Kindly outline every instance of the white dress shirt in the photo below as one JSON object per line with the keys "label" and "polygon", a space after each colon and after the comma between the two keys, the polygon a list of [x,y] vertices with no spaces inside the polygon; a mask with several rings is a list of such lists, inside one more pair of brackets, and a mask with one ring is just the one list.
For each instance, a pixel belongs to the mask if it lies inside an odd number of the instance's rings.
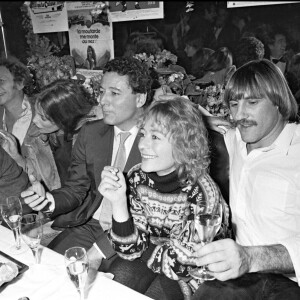
{"label": "white dress shirt", "polygon": [[294,124],[287,124],[274,143],[268,147],[256,149],[247,154],[246,143],[242,141],[239,130],[228,130],[225,136],[225,141],[228,151],[230,159],[230,205],[232,212],[232,222],[235,230],[237,243],[246,246],[255,246],[277,244],[281,244],[286,247],[290,255],[295,270],[295,274],[285,274],[291,279],[300,283],[300,125]]}
{"label": "white dress shirt", "polygon": [[[126,152],[126,162],[127,160],[134,142],[139,130],[137,126],[132,127],[129,131],[131,134],[126,140],[124,144]],[[113,165],[114,162],[116,157],[120,142],[120,136],[119,134],[121,131],[118,127],[114,126],[114,136],[113,149],[111,165]],[[102,205],[100,205],[100,206],[93,216],[94,219],[99,220],[99,218],[101,213]]]}
{"label": "white dress shirt", "polygon": [[[139,130],[137,126],[135,126],[128,131],[132,134],[126,139],[126,140],[124,144],[126,152],[126,162],[128,158],[132,147]],[[114,138],[113,149],[111,165],[114,163],[116,157],[120,142],[120,136],[119,134],[121,131],[118,127],[114,126]],[[99,220],[100,214],[101,214],[102,204],[100,206],[94,214],[93,217],[94,219]],[[96,243],[92,244],[99,252],[103,258],[107,258],[104,254],[100,249]]]}

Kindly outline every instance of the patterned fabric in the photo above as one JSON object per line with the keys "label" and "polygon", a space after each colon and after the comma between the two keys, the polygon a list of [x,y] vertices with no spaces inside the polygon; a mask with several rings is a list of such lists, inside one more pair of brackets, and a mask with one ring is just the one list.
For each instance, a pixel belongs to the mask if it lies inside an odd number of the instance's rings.
{"label": "patterned fabric", "polygon": [[[190,281],[191,277],[188,273],[190,269],[195,267],[195,260],[192,255],[192,247],[195,242],[192,235],[193,229],[194,214],[197,209],[197,202],[205,200],[210,202],[212,208],[215,201],[221,201],[226,205],[218,188],[209,175],[207,174],[200,178],[196,184],[180,187],[176,171],[168,175],[160,177],[154,173],[145,173],[140,169],[140,165],[137,165],[130,170],[128,177],[129,183],[129,191],[130,209],[132,216],[127,222],[121,223],[114,221],[110,235],[114,248],[123,259],[133,260],[143,255],[147,250],[150,244],[154,244],[154,248],[147,261],[147,265],[154,273],[161,273],[173,280],[179,280]],[[228,222],[228,207],[225,210],[225,221]],[[199,285],[192,282],[196,287],[191,288],[194,290]]]}

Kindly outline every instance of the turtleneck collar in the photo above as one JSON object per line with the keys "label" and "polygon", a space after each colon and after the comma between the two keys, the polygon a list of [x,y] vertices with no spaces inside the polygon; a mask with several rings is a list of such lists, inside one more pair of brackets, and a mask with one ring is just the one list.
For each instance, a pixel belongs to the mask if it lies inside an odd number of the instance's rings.
{"label": "turtleneck collar", "polygon": [[171,173],[164,176],[158,176],[156,172],[151,172],[146,174],[154,181],[154,188],[159,191],[163,193],[172,193],[176,192],[181,188],[176,170],[172,172]]}

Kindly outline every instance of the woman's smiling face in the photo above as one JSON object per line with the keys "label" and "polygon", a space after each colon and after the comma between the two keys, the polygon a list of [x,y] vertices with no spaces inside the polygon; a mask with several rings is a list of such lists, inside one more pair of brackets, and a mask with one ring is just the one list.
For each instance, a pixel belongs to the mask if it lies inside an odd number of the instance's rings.
{"label": "woman's smiling face", "polygon": [[152,119],[148,119],[140,130],[141,136],[139,143],[139,149],[141,153],[142,159],[142,163],[141,167],[143,171],[148,172],[156,172],[158,176],[163,176],[169,174],[175,170],[175,162],[173,156],[173,145],[171,144],[169,135],[165,135],[162,130],[161,126],[155,123]]}

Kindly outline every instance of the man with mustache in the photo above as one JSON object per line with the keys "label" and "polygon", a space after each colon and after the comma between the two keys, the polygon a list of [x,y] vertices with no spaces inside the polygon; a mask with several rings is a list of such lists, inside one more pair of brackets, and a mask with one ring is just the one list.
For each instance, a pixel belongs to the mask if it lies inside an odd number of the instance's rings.
{"label": "man with mustache", "polygon": [[[300,299],[300,257],[299,253],[300,245],[300,155],[300,127],[297,114],[298,106],[281,71],[269,60],[264,59],[251,61],[241,67],[233,74],[226,87],[224,98],[229,106],[237,129],[228,129],[224,136],[230,160],[230,205],[232,212],[232,222],[237,240],[225,239],[209,243],[204,246],[198,245],[194,247],[197,258],[197,265],[207,267],[217,280],[204,282],[191,299]],[[210,120],[211,127],[221,132],[223,130],[213,125],[227,125],[223,122]]]}
{"label": "man with mustache", "polygon": [[[64,230],[47,246],[57,252],[63,254],[66,249],[75,246],[80,246],[90,249],[88,258],[95,257],[100,264],[103,258],[109,259],[116,256],[105,231],[110,228],[112,220],[112,212],[104,205],[103,196],[97,191],[101,180],[101,172],[106,165],[115,165],[119,147],[124,145],[124,169],[125,173],[133,166],[142,160],[137,146],[138,142],[138,132],[137,121],[145,106],[149,104],[149,93],[152,81],[147,66],[135,58],[126,58],[115,58],[106,64],[101,82],[100,95],[100,102],[103,112],[103,119],[87,123],[81,129],[73,149],[69,176],[63,187],[46,193],[45,198],[39,190],[43,187],[39,183],[35,183],[32,187],[22,193],[26,203],[36,211],[43,210],[50,201],[49,211],[54,222],[52,226]],[[121,143],[123,133],[127,133],[127,139]],[[100,245],[102,252],[98,251],[96,243]]]}

